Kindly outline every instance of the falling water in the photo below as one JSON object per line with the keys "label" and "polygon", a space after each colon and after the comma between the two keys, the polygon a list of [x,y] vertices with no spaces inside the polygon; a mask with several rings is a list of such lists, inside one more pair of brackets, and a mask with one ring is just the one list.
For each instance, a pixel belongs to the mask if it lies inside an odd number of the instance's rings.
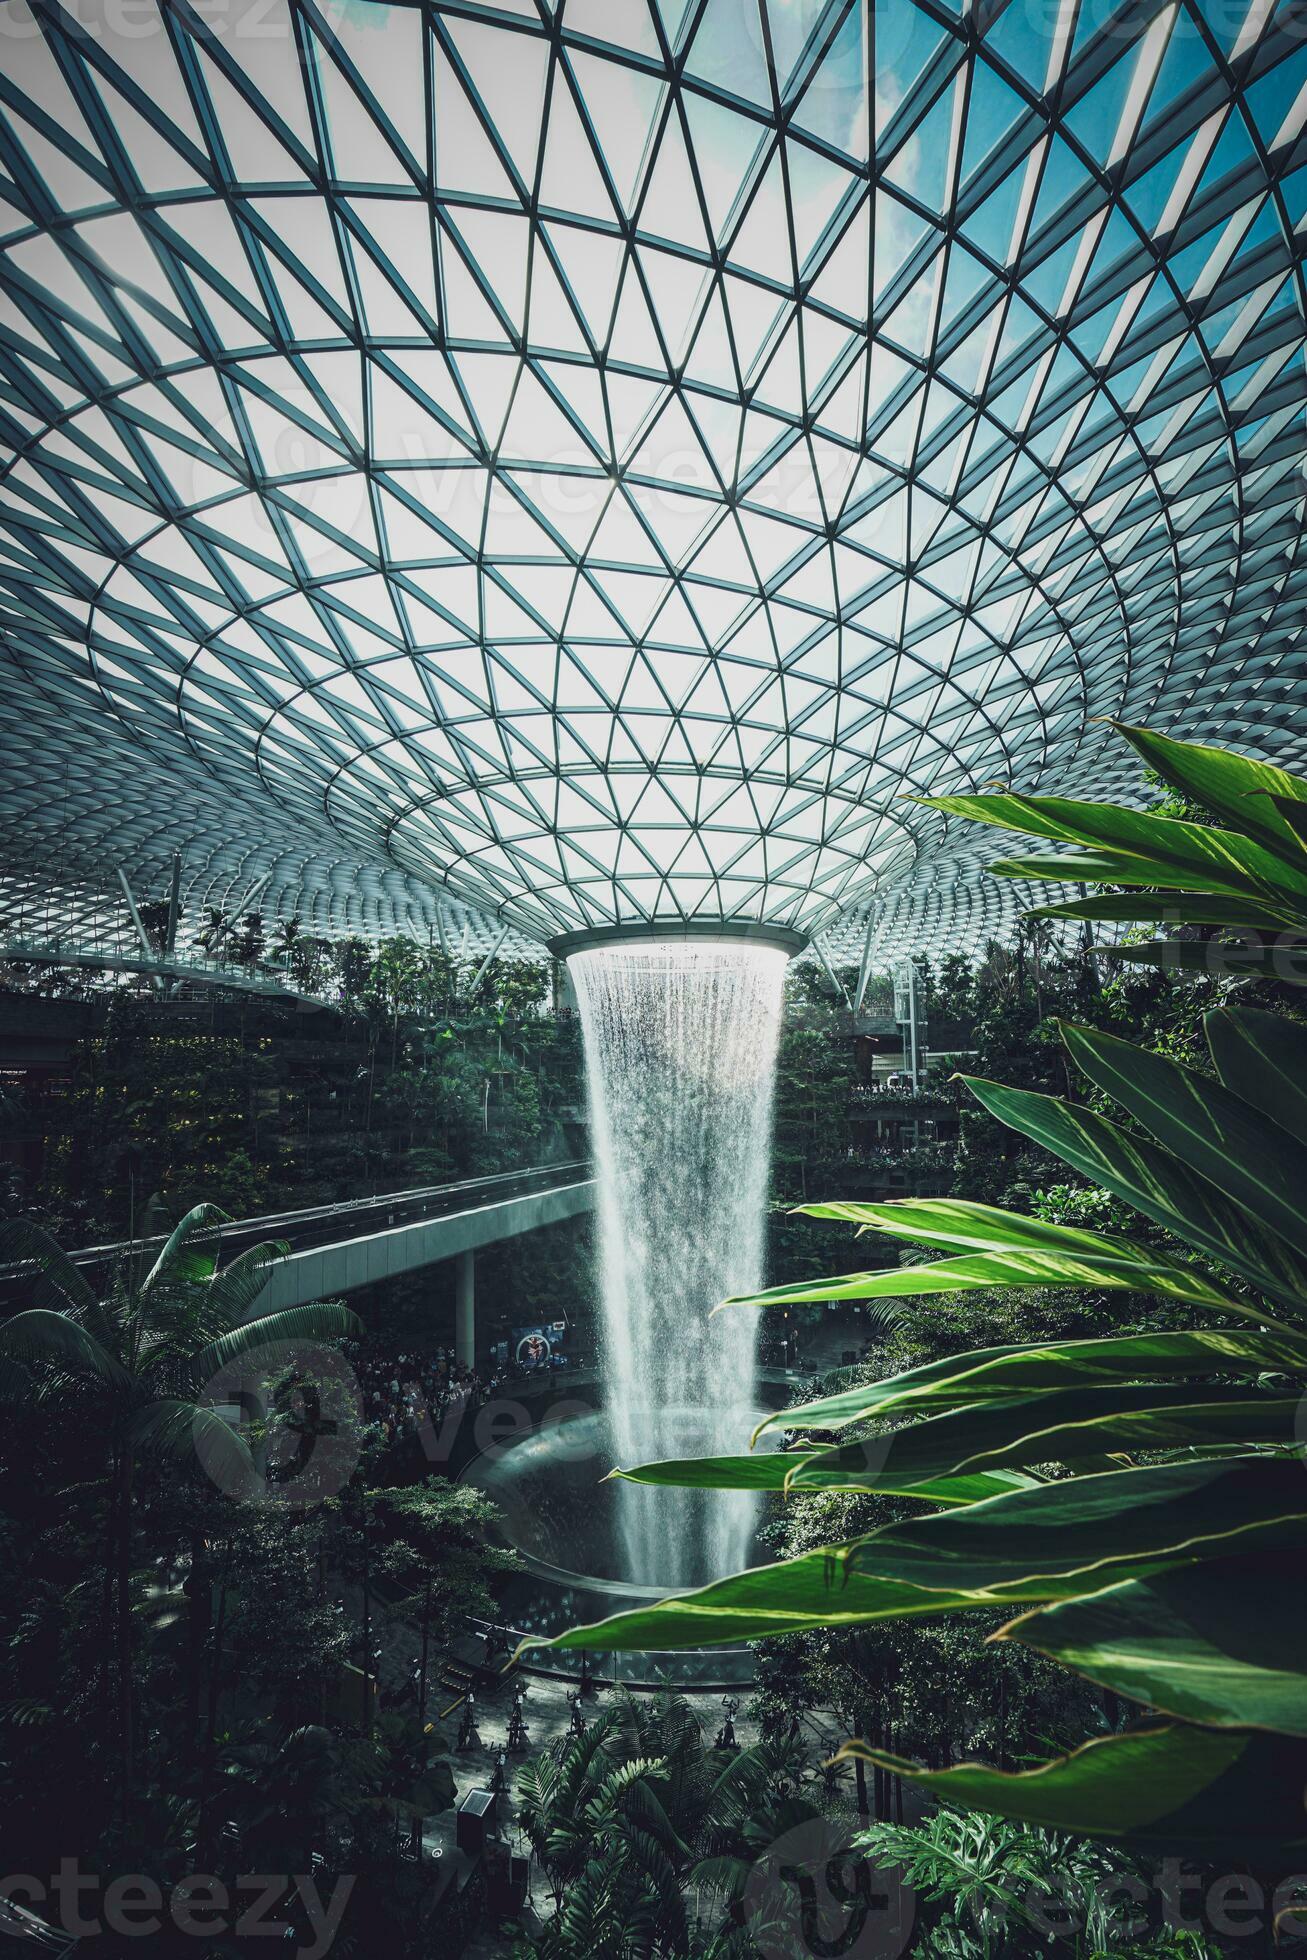
{"label": "falling water", "polygon": [[[772,1103],[786,953],[744,941],[703,944],[652,941],[594,948],[573,954],[568,962],[580,1005],[586,1050],[591,1130],[597,1171],[601,1275],[605,1331],[605,1392],[615,1461],[627,1465],[678,1456],[736,1452],[745,1447],[754,1409],[756,1314],[747,1308],[709,1317],[721,1299],[762,1285]],[[619,1519],[628,1578],[652,1585],[692,1584],[739,1567],[749,1552],[756,1501],[747,1494],[692,1493],[627,1485],[620,1487]]]}

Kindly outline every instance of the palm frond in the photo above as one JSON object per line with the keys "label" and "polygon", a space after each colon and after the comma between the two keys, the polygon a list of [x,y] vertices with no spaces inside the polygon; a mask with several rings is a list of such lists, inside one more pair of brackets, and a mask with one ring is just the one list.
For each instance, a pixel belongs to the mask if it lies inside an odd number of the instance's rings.
{"label": "palm frond", "polygon": [[63,1313],[47,1308],[33,1308],[13,1316],[0,1330],[0,1354],[13,1362],[61,1367],[74,1375],[91,1376],[118,1390],[127,1390],[132,1378],[113,1353],[80,1324]]}
{"label": "palm frond", "polygon": [[244,1251],[214,1276],[206,1290],[207,1302],[229,1328],[241,1323],[264,1289],[271,1271],[289,1257],[290,1247],[286,1241],[276,1240],[261,1243]]}
{"label": "palm frond", "polygon": [[323,1302],[287,1309],[234,1327],[196,1352],[190,1364],[191,1378],[199,1388],[234,1360],[263,1347],[285,1347],[288,1360],[296,1346],[309,1342],[357,1336],[361,1324],[356,1314],[339,1302]]}
{"label": "palm frond", "polygon": [[94,1311],[97,1304],[95,1292],[85,1277],[48,1232],[29,1216],[0,1222],[0,1264],[17,1266],[20,1270],[17,1276],[35,1305],[53,1308],[79,1318]]}
{"label": "palm frond", "polygon": [[731,1898],[742,1892],[756,1866],[755,1858],[725,1853],[703,1857],[691,1867],[688,1877],[688,1884],[719,1893]]}
{"label": "palm frond", "polygon": [[216,1412],[180,1398],[163,1398],[138,1411],[130,1420],[124,1432],[126,1440],[142,1454],[153,1454],[184,1468],[200,1469],[228,1495],[253,1495],[260,1483],[248,1446],[232,1425]]}
{"label": "palm frond", "polygon": [[202,1204],[192,1208],[176,1225],[140,1287],[141,1297],[179,1285],[200,1283],[211,1279],[217,1268],[220,1244],[220,1226],[229,1221],[229,1215],[215,1204]]}
{"label": "palm frond", "polygon": [[766,1787],[775,1766],[769,1748],[763,1744],[754,1744],[732,1756],[712,1787],[709,1798],[709,1808],[716,1812],[726,1809],[731,1816],[747,1815],[753,1807],[757,1798]]}

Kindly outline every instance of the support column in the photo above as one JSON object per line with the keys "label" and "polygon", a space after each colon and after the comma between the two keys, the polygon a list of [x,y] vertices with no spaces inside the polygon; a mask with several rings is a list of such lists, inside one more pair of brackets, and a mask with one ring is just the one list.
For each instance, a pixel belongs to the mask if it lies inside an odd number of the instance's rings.
{"label": "support column", "polygon": [[180,852],[174,852],[173,858],[164,952],[170,956],[175,952],[176,940],[180,909],[180,893],[182,860]]}
{"label": "support column", "polygon": [[[158,955],[151,943],[142,921],[136,901],[124,869],[119,865],[117,874],[144,957],[148,961],[157,959]],[[164,983],[158,972],[149,972],[152,987],[158,994],[164,992]]]}
{"label": "support column", "polygon": [[459,1364],[474,1368],[476,1359],[475,1305],[475,1251],[469,1250],[458,1255],[456,1261],[455,1300],[455,1335],[456,1357]]}

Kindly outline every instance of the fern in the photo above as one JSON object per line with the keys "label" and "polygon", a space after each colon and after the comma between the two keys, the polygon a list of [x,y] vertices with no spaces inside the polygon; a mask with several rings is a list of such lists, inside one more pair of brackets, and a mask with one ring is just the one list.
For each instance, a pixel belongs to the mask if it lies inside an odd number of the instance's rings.
{"label": "fern", "polygon": [[[684,1697],[667,1690],[646,1702],[619,1692],[583,1737],[569,1737],[519,1772],[520,1822],[547,1874],[556,1903],[556,1915],[533,1941],[534,1960],[756,1960],[758,1948],[730,1913],[759,1857],[783,1832],[817,1815],[795,1798],[777,1802],[774,1791],[781,1764],[794,1768],[791,1752],[761,1744],[728,1760],[705,1745],[699,1724]],[[686,1899],[690,1889],[712,1908],[704,1925],[692,1925]]]}

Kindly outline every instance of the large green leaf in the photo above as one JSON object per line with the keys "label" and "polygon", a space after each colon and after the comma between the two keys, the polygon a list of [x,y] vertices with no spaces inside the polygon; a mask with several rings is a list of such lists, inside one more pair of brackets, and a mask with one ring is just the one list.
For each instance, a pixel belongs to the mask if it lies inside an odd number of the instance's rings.
{"label": "large green leaf", "polygon": [[1116,723],[1118,729],[1148,764],[1172,787],[1283,858],[1292,872],[1307,870],[1307,855],[1301,837],[1281,813],[1277,799],[1307,807],[1307,783],[1268,763],[1209,746],[1183,742],[1136,725]]}
{"label": "large green leaf", "polygon": [[1087,898],[1039,906],[1030,910],[1029,917],[1131,923],[1163,922],[1168,925],[1207,925],[1273,932],[1280,932],[1290,908],[1278,910],[1262,907],[1247,897],[1181,891],[1165,895],[1145,890],[1125,893],[1103,892]]}
{"label": "large green leaf", "polygon": [[1268,1114],[1221,1083],[1163,1055],[1078,1024],[1061,1023],[1061,1034],[1067,1050],[1086,1075],[1125,1109],[1176,1157],[1302,1254],[1307,1255],[1307,1147]]}
{"label": "large green leaf", "polygon": [[207,1290],[206,1307],[216,1312],[225,1324],[241,1322],[264,1290],[271,1272],[289,1256],[290,1247],[286,1241],[268,1241],[245,1250],[212,1279]]}
{"label": "large green leaf", "polygon": [[1307,1564],[1301,1556],[1281,1555],[1238,1558],[1149,1574],[1073,1600],[1039,1608],[1008,1624],[996,1637],[1028,1645],[1125,1696],[1198,1724],[1264,1729],[1307,1737]]}
{"label": "large green leaf", "polygon": [[778,1492],[784,1490],[791,1468],[799,1462],[813,1459],[819,1452],[793,1452],[785,1450],[665,1460],[611,1470],[609,1478],[648,1486],[760,1492]]}
{"label": "large green leaf", "polygon": [[1109,1247],[1129,1244],[1091,1230],[1052,1223],[1033,1215],[1017,1213],[981,1202],[951,1197],[925,1197],[878,1201],[855,1200],[815,1202],[794,1207],[796,1214],[855,1224],[862,1232],[875,1231],[944,1251],[996,1249],[1009,1246],[1037,1249],[1097,1252]]}
{"label": "large green leaf", "polygon": [[1118,884],[1151,890],[1187,893],[1198,887],[1214,886],[1218,892],[1275,914],[1277,930],[1295,922],[1302,916],[1294,894],[1277,898],[1259,881],[1239,878],[1234,872],[1219,882],[1208,869],[1193,871],[1186,866],[1098,851],[1074,853],[1033,854],[995,860],[985,867],[991,875],[1027,881]]}
{"label": "large green leaf", "polygon": [[1141,1849],[1186,1851],[1200,1858],[1236,1857],[1257,1864],[1298,1853],[1307,1842],[1307,1750],[1263,1736],[1167,1724],[1100,1738],[1032,1770],[1008,1774],[976,1762],[934,1772],[856,1741],[845,1746],[842,1756],[858,1756],[910,1778],[938,1799],[1077,1835],[1113,1840]]}
{"label": "large green leaf", "polygon": [[1161,1564],[1223,1555],[1236,1549],[1307,1549],[1307,1478],[1296,1463],[1247,1457],[1130,1469],[1031,1486],[981,1502],[886,1526],[858,1541],[734,1575],[690,1594],[671,1597],[531,1645],[606,1650],[669,1650],[743,1641],[780,1633],[860,1624],[984,1606],[1070,1597]]}
{"label": "large green leaf", "polygon": [[[672,1651],[703,1646],[737,1644],[768,1636],[827,1628],[837,1629],[905,1617],[919,1617],[1007,1602],[1007,1595],[921,1587],[850,1570],[840,1554],[850,1548],[837,1546],[736,1574],[699,1590],[625,1612],[593,1625],[574,1627],[551,1640],[524,1641],[523,1650],[537,1646],[606,1651]],[[1023,1593],[1010,1603],[1016,1604],[1031,1597]]]}
{"label": "large green leaf", "polygon": [[1228,1201],[1212,1183],[1149,1138],[1132,1134],[1092,1111],[1049,1096],[967,1076],[968,1087],[997,1119],[1040,1143],[1090,1179],[1198,1249],[1211,1254],[1299,1318],[1307,1315],[1307,1264],[1289,1246],[1245,1216],[1240,1206]]}
{"label": "large green leaf", "polygon": [[1207,1014],[1204,1025],[1213,1062],[1221,1081],[1307,1146],[1307,1025],[1280,1015],[1249,1008],[1224,1006]]}
{"label": "large green leaf", "polygon": [[247,1491],[252,1495],[260,1486],[248,1446],[233,1425],[215,1411],[178,1398],[160,1398],[137,1413],[125,1429],[126,1438],[139,1452],[160,1456],[181,1469],[202,1468],[227,1492]]}
{"label": "large green leaf", "polygon": [[993,1284],[1053,1284],[1094,1285],[1157,1293],[1216,1311],[1245,1314],[1247,1304],[1196,1266],[1123,1239],[1048,1222],[979,1203],[950,1199],[910,1199],[877,1203],[848,1201],[814,1204],[797,1208],[811,1216],[840,1220],[936,1249],[990,1255],[993,1265],[948,1261],[921,1269],[888,1268],[733,1297],[726,1305],[768,1306],[847,1298],[920,1294]]}
{"label": "large green leaf", "polygon": [[1003,1286],[1084,1287],[1159,1294],[1183,1302],[1249,1316],[1247,1303],[1218,1289],[1198,1268],[1175,1264],[1141,1249],[1136,1253],[1123,1246],[1121,1256],[1072,1254],[1042,1250],[1017,1250],[974,1253],[917,1267],[896,1267],[840,1276],[834,1280],[777,1287],[755,1295],[735,1297],[722,1304],[726,1308],[761,1307],[829,1301],[918,1297]]}
{"label": "large green leaf", "polygon": [[1301,799],[1301,792],[1307,788],[1307,784],[1299,779],[1290,779],[1294,784],[1296,795],[1288,795],[1271,792],[1270,799],[1278,816],[1307,852],[1307,809]]}
{"label": "large green leaf", "polygon": [[1222,941],[1201,943],[1171,939],[1096,946],[1096,952],[1110,958],[1172,970],[1235,979],[1266,977],[1294,986],[1307,984],[1307,946],[1278,936],[1264,946],[1255,937],[1238,944]]}
{"label": "large green leaf", "polygon": [[0,1264],[19,1266],[24,1286],[35,1305],[69,1313],[76,1318],[90,1317],[96,1307],[96,1297],[90,1284],[48,1232],[31,1218],[24,1216],[0,1222]]}
{"label": "large green leaf", "polygon": [[1255,1394],[1232,1388],[1201,1389],[1186,1383],[1168,1388],[1156,1384],[1077,1388],[994,1400],[827,1449],[669,1460],[616,1470],[611,1475],[642,1485],[765,1491],[863,1488],[956,1502],[999,1494],[999,1478],[1027,1465],[1079,1461],[1092,1456],[1179,1451],[1211,1452],[1255,1444],[1294,1449],[1302,1397]]}
{"label": "large green leaf", "polygon": [[202,1204],[192,1208],[176,1225],[140,1288],[142,1297],[180,1285],[187,1285],[209,1280],[216,1271],[219,1253],[221,1224],[229,1222],[229,1215],[215,1204]]}
{"label": "large green leaf", "polygon": [[919,799],[935,809],[1027,835],[1078,846],[1128,870],[1125,876],[1112,875],[1109,881],[1151,886],[1183,880],[1188,888],[1236,893],[1252,889],[1274,905],[1283,904],[1286,893],[1307,896],[1307,855],[1296,867],[1251,837],[1226,830],[1105,803],[1003,793]]}
{"label": "large green leaf", "polygon": [[1249,1395],[1230,1389],[1199,1390],[1189,1383],[1176,1387],[1083,1388],[982,1404],[811,1455],[793,1466],[789,1480],[796,1489],[828,1484],[840,1472],[853,1484],[881,1490],[904,1488],[920,1477],[958,1476],[1055,1462],[1074,1463],[1091,1456],[1176,1451],[1207,1451],[1257,1443],[1293,1449],[1302,1405],[1300,1396]]}
{"label": "large green leaf", "polygon": [[754,1434],[779,1426],[801,1431],[834,1431],[872,1415],[950,1408],[1037,1391],[1138,1382],[1144,1379],[1223,1375],[1254,1376],[1266,1372],[1307,1373],[1307,1338],[1284,1329],[1201,1329],[1032,1344],[1010,1344],[943,1357],[877,1382],[861,1382],[809,1403],[770,1414]]}
{"label": "large green leaf", "polygon": [[1039,1484],[956,1511],[904,1521],[874,1532],[848,1555],[854,1570],[872,1570],[924,1588],[938,1582],[984,1590],[1041,1585],[1083,1575],[1113,1564],[1180,1553],[1205,1558],[1208,1545],[1242,1535],[1294,1546],[1307,1535],[1307,1479],[1298,1461],[1270,1456],[1244,1456],[1206,1461],[1182,1461]]}
{"label": "large green leaf", "polygon": [[[814,1474],[803,1478],[803,1488],[851,1489],[866,1486],[866,1478],[851,1474],[832,1464],[824,1474],[819,1467],[830,1452],[782,1451],[667,1460],[611,1471],[612,1478],[648,1486],[783,1493],[800,1467],[811,1467]],[[1027,1487],[1032,1480],[1007,1471],[969,1475],[915,1478],[902,1494],[938,1504],[970,1503],[1017,1488]]]}

